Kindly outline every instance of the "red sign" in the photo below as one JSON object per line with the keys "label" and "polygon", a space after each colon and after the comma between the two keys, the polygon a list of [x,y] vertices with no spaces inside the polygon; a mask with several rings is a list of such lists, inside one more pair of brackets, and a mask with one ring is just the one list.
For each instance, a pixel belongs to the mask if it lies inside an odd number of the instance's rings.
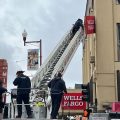
{"label": "red sign", "polygon": [[85,26],[85,30],[86,34],[90,34],[95,33],[95,16],[85,16],[85,23],[84,21]]}
{"label": "red sign", "polygon": [[112,105],[112,112],[120,112],[120,102],[113,102]]}
{"label": "red sign", "polygon": [[4,59],[0,59],[0,80],[4,81],[3,82],[3,86],[6,87],[7,87],[7,77],[8,65],[6,60]]}
{"label": "red sign", "polygon": [[82,99],[82,93],[67,93],[66,95],[65,93],[62,99],[61,105],[61,109],[68,110],[82,110],[86,109],[86,102],[83,102]]}
{"label": "red sign", "polygon": [[[0,80],[3,81],[3,87],[7,88],[7,77],[8,65],[6,60],[4,59],[0,59]],[[6,101],[6,97],[4,97],[3,100]]]}

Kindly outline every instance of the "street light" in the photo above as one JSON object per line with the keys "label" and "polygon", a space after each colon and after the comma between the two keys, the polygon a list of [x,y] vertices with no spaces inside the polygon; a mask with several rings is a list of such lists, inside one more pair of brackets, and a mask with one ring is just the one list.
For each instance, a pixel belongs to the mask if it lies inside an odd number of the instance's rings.
{"label": "street light", "polygon": [[27,43],[40,43],[39,50],[40,48],[40,67],[42,64],[42,48],[41,43],[42,45],[41,39],[38,41],[26,41],[27,35],[27,33],[25,29],[22,34],[24,43],[24,47],[26,44]]}

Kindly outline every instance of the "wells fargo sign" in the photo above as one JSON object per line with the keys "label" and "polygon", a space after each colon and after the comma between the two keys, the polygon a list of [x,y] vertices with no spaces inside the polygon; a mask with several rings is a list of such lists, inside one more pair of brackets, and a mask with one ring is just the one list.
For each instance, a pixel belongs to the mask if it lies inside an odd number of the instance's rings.
{"label": "wells fargo sign", "polygon": [[66,95],[65,93],[62,99],[61,106],[62,109],[67,110],[82,110],[86,109],[86,102],[83,102],[82,99],[82,93],[67,93]]}
{"label": "wells fargo sign", "polygon": [[85,16],[85,21],[84,22],[85,26],[85,30],[86,34],[90,34],[95,33],[95,16]]}

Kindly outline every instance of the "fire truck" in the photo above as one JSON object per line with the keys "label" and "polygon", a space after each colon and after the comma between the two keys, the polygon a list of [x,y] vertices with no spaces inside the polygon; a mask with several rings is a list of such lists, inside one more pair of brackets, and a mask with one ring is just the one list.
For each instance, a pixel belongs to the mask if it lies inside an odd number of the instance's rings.
{"label": "fire truck", "polygon": [[[42,120],[42,118],[45,119],[49,119],[50,115],[50,111],[48,110],[51,108],[46,107],[46,100],[48,99],[49,95],[49,91],[47,85],[50,80],[55,76],[58,71],[62,72],[62,74],[64,74],[72,58],[81,42],[85,39],[83,28],[83,26],[82,24],[78,26],[77,27],[76,22],[73,27],[66,33],[62,39],[56,46],[48,57],[38,70],[31,80],[32,86],[32,93],[31,91],[30,98],[31,106],[33,110],[33,114],[35,119],[39,119]],[[16,90],[13,89],[11,93],[12,95],[12,101],[8,108],[8,119],[13,118],[11,119],[15,118],[16,112],[16,106],[17,106],[14,94],[15,94]],[[23,118],[25,118],[25,109],[23,106]],[[50,105],[49,107],[51,107]]]}

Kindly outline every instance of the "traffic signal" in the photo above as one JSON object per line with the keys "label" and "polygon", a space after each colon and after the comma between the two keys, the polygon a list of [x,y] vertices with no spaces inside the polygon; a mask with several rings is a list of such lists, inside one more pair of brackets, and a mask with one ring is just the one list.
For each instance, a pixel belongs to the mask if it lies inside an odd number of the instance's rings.
{"label": "traffic signal", "polygon": [[88,102],[90,102],[90,84],[89,83],[87,84],[83,84],[81,85],[82,91],[82,100]]}

